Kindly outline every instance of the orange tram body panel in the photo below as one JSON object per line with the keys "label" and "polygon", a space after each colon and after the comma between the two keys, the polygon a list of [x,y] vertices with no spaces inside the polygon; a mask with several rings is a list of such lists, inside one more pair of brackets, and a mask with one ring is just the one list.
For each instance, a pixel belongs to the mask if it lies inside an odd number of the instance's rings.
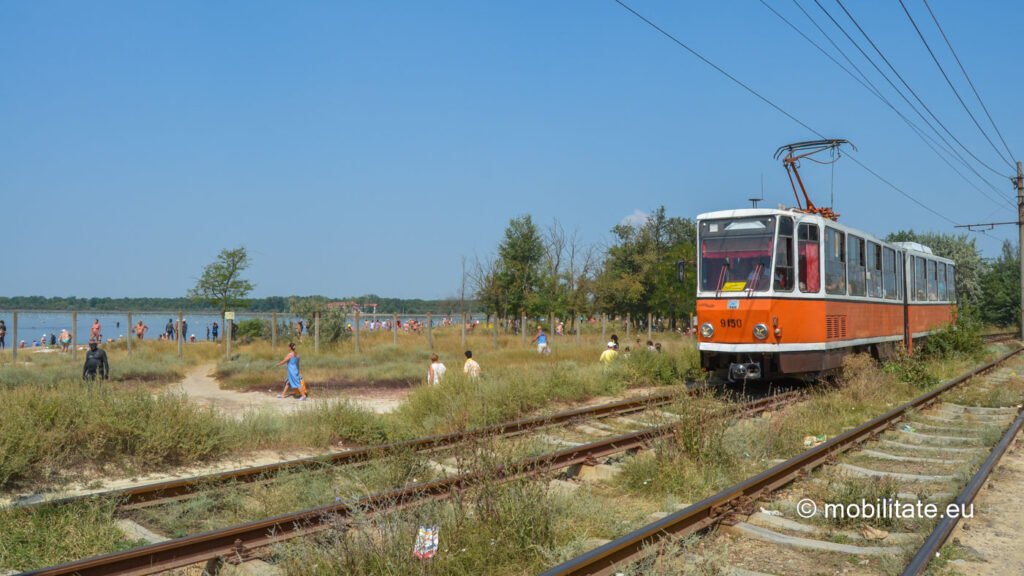
{"label": "orange tram body panel", "polygon": [[743,209],[698,215],[697,303],[698,344],[703,368],[723,373],[733,381],[792,375],[812,375],[841,366],[843,356],[864,351],[878,357],[888,357],[902,345],[912,352],[914,341],[953,322],[956,313],[955,270],[953,261],[935,256],[927,247],[912,243],[888,243],[862,232],[812,214],[789,210]]}

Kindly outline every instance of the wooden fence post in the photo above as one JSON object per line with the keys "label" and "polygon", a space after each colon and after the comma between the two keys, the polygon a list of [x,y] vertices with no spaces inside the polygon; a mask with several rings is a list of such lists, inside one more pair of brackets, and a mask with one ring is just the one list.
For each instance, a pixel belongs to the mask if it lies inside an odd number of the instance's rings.
{"label": "wooden fence post", "polygon": [[226,331],[225,335],[226,349],[226,358],[230,360],[231,354],[231,349],[233,333],[233,319],[228,319],[226,322]]}
{"label": "wooden fence post", "polygon": [[466,316],[464,312],[461,315],[461,346],[464,350],[466,347],[466,342],[467,338],[466,329]]}
{"label": "wooden fence post", "polygon": [[77,357],[77,311],[73,311],[72,314],[72,358],[74,361]]}
{"label": "wooden fence post", "polygon": [[647,338],[648,340],[652,340],[652,320],[653,318],[651,313],[648,313],[647,318]]}
{"label": "wooden fence post", "polygon": [[526,315],[525,311],[522,311],[520,319],[520,324],[521,342],[524,347],[526,343],[526,333],[527,329],[526,322]]}
{"label": "wooden fence post", "polygon": [[361,313],[359,309],[356,309],[355,314],[354,328],[355,328],[354,334],[355,348],[355,353],[361,353],[360,339],[361,321]]}
{"label": "wooden fence post", "polygon": [[320,346],[320,313],[315,311],[314,316],[314,352],[319,354]]}
{"label": "wooden fence post", "polygon": [[625,337],[628,342],[628,338],[629,340],[631,329],[631,314],[627,312],[626,317]]}
{"label": "wooden fence post", "polygon": [[132,356],[132,335],[133,330],[132,317],[132,313],[128,311],[127,316],[127,351],[128,357]]}
{"label": "wooden fence post", "polygon": [[392,314],[392,335],[393,345],[397,346],[398,330],[397,324],[398,318],[398,314]]}
{"label": "wooden fence post", "polygon": [[575,341],[578,347],[581,340],[581,323],[580,317],[578,311],[574,311],[573,322],[575,329]]}
{"label": "wooden fence post", "polygon": [[12,314],[12,334],[13,338],[12,347],[12,365],[16,364],[18,348],[19,344],[18,337],[18,314],[16,310]]}
{"label": "wooden fence post", "polygon": [[601,315],[601,343],[603,346],[606,339],[607,315],[603,313]]}
{"label": "wooden fence post", "polygon": [[276,312],[272,312],[272,327],[271,331],[272,343],[272,351],[276,351],[278,335],[278,320]]}
{"label": "wooden fence post", "polygon": [[432,313],[428,312],[427,315],[427,329],[428,345],[430,350],[433,351],[434,347],[433,345],[432,330]]}
{"label": "wooden fence post", "polygon": [[183,312],[179,311],[178,317],[177,330],[176,329],[177,339],[178,356],[179,358],[183,357],[183,345],[185,337],[183,333],[184,332],[183,325]]}

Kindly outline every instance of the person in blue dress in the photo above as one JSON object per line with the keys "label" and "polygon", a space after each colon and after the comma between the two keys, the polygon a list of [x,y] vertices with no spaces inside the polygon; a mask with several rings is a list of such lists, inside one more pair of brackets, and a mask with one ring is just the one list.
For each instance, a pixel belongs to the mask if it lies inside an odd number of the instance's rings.
{"label": "person in blue dress", "polygon": [[298,395],[300,400],[307,400],[307,392],[305,384],[300,372],[300,358],[296,351],[294,343],[289,343],[289,353],[277,366],[287,364],[287,378],[282,393],[278,395],[278,398],[283,398],[294,395]]}

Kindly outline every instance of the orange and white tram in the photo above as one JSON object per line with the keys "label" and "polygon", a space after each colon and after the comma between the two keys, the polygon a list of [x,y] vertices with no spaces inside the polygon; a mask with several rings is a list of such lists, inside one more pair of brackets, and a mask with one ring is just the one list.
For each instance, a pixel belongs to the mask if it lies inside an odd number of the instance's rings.
{"label": "orange and white tram", "polygon": [[703,368],[724,373],[731,380],[757,379],[783,375],[810,375],[841,366],[843,356],[863,351],[882,358],[894,353],[901,343],[912,351],[913,339],[923,337],[955,320],[955,270],[953,261],[933,255],[930,249],[915,243],[891,243],[820,216],[795,210],[755,208],[713,212],[698,216],[697,315],[699,349]]}

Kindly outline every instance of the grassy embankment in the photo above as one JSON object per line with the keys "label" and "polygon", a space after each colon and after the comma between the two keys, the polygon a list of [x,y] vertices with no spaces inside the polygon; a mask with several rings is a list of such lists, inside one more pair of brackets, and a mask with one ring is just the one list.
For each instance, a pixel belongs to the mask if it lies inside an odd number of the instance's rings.
{"label": "grassy embankment", "polygon": [[[696,500],[768,466],[771,458],[788,456],[801,450],[805,434],[835,434],[917,394],[932,381],[960,371],[977,358],[953,355],[948,359],[883,371],[866,360],[854,360],[843,379],[848,386],[816,393],[810,401],[749,425],[712,417],[723,410],[722,403],[709,397],[686,402],[672,409],[685,415],[679,435],[658,445],[656,450],[625,460],[623,472],[615,482],[566,493],[533,481],[474,489],[453,502],[432,504],[379,520],[361,520],[361,529],[285,545],[277,549],[279,563],[291,573],[406,573],[425,569],[430,573],[524,573],[553,563],[589,547],[588,538],[611,538],[642,522],[646,513]],[[448,430],[496,420],[572,396],[621,391],[628,383],[650,383],[687,365],[688,350],[679,350],[659,357],[637,354],[609,370],[560,367],[559,351],[572,363],[570,352],[558,347],[555,358],[539,358],[515,349],[514,343],[487,359],[480,347],[477,354],[489,376],[477,386],[454,376],[439,388],[414,390],[406,406],[392,417],[376,419],[382,437]],[[328,501],[334,497],[350,498],[426,475],[418,457],[336,475],[298,475],[257,496],[243,491],[199,501],[159,522],[172,530],[190,531],[203,525],[212,510],[229,511],[217,523],[252,518],[252,512],[269,513]],[[442,533],[442,554],[426,568],[408,557],[417,524],[440,524]],[[314,356],[304,351],[304,361],[311,371],[334,364],[356,369],[388,362],[391,356],[367,351],[365,359],[327,353],[317,367]],[[411,352],[381,372],[395,374],[404,361],[410,374],[422,371],[419,352]],[[258,363],[272,361],[269,352],[256,346],[241,353],[240,363],[250,354],[253,371],[267,370]],[[462,456],[471,465],[488,466],[475,451]],[[905,374],[929,374],[928,383],[917,384]],[[228,380],[244,378],[245,370],[225,375]],[[331,409],[310,420],[330,421]],[[592,350],[576,352],[580,359],[597,355]]]}
{"label": "grassy embankment", "polygon": [[[59,354],[25,354],[27,364],[0,366],[0,489],[26,487],[75,471],[96,474],[147,472],[265,448],[327,448],[340,441],[370,444],[428,434],[447,432],[518,417],[530,412],[556,409],[559,402],[573,402],[595,396],[618,394],[627,387],[678,383],[697,364],[692,345],[678,340],[667,342],[665,355],[639,354],[609,369],[599,366],[591,343],[557,342],[553,355],[542,357],[521,348],[518,339],[503,337],[500,350],[489,352],[479,346],[477,355],[484,367],[484,376],[478,383],[465,380],[450,348],[459,346],[458,333],[453,329],[436,332],[435,343],[451,367],[441,387],[421,386],[428,353],[425,337],[406,337],[398,347],[390,346],[390,335],[376,335],[387,344],[364,339],[364,354],[356,355],[349,344],[324,348],[319,355],[300,347],[305,375],[315,388],[318,382],[361,381],[369,387],[383,380],[406,379],[412,388],[407,400],[395,414],[377,415],[341,401],[288,415],[252,411],[239,418],[226,417],[165,389],[164,383],[177,380],[192,366],[216,362],[222,352],[208,344],[187,345],[184,359],[176,358],[174,343],[146,342],[129,360],[123,347],[108,347],[112,371],[111,382],[82,383],[80,362]],[[265,386],[281,380],[284,369],[273,367],[278,357],[265,342],[240,347],[236,359],[220,362],[218,369],[227,387]]]}

